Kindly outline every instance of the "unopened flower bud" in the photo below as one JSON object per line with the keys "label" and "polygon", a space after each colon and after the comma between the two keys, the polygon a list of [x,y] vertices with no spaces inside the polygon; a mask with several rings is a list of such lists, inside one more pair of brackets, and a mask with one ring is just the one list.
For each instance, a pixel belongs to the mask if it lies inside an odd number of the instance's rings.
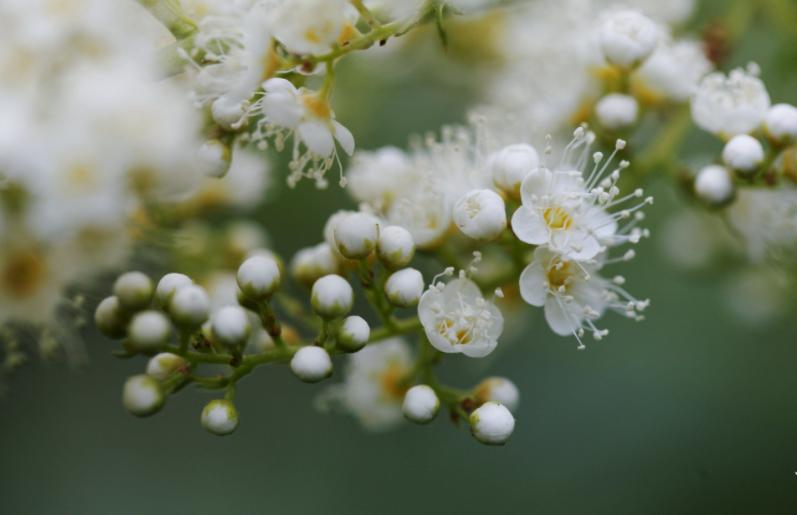
{"label": "unopened flower bud", "polygon": [[193,281],[186,275],[179,273],[168,273],[161,278],[156,288],[155,296],[156,300],[161,307],[167,307],[172,297],[177,290],[185,286],[193,285]]}
{"label": "unopened flower bud", "polygon": [[116,339],[124,337],[126,333],[127,321],[127,317],[116,296],[109,296],[101,301],[96,308],[94,316],[95,323],[99,331],[103,333],[107,337]]}
{"label": "unopened flower bud", "polygon": [[411,307],[417,304],[425,288],[425,284],[422,274],[417,270],[413,268],[405,268],[391,274],[388,278],[385,285],[385,294],[392,304],[401,307]]}
{"label": "unopened flower bud", "polygon": [[629,95],[614,93],[605,96],[599,100],[595,107],[595,114],[599,123],[604,127],[611,130],[618,130],[627,128],[633,125],[637,121],[639,108],[636,99]]}
{"label": "unopened flower bud", "polygon": [[185,359],[173,353],[164,352],[156,355],[149,360],[146,369],[146,374],[151,377],[159,381],[165,381],[170,375],[188,365]]}
{"label": "unopened flower bud", "polygon": [[152,298],[153,292],[153,283],[146,275],[140,272],[134,271],[122,274],[116,281],[113,288],[114,295],[117,297],[122,308],[131,311],[136,311],[144,308],[148,306]]}
{"label": "unopened flower bud", "polygon": [[328,243],[322,243],[315,246],[303,249],[296,253],[291,262],[290,268],[293,276],[297,281],[310,287],[317,280],[323,276],[336,273],[339,268],[338,258],[334,253],[331,247]]}
{"label": "unopened flower bud", "polygon": [[208,319],[210,308],[210,300],[204,289],[195,285],[190,285],[181,288],[175,292],[169,304],[169,312],[174,321],[182,326],[193,327],[199,327]]}
{"label": "unopened flower bud", "polygon": [[491,401],[497,402],[507,407],[510,411],[515,412],[519,402],[519,391],[513,382],[503,377],[491,377],[483,380],[474,390],[474,395],[479,402],[483,403]]}
{"label": "unopened flower bud", "polygon": [[162,312],[153,310],[147,310],[136,314],[131,321],[128,330],[128,335],[132,344],[137,348],[143,350],[153,350],[164,344],[168,341],[172,329],[169,320]]}
{"label": "unopened flower bud", "polygon": [[619,10],[610,14],[605,20],[600,30],[600,46],[607,61],[621,68],[630,69],[639,65],[652,53],[659,41],[659,30],[654,22],[637,11],[631,10]]}
{"label": "unopened flower bud", "polygon": [[725,146],[722,153],[723,162],[729,167],[744,175],[751,174],[755,172],[764,160],[764,150],[760,142],[755,138],[746,134],[741,134],[733,137]]}
{"label": "unopened flower bud", "polygon": [[211,114],[213,119],[218,125],[227,130],[232,130],[245,115],[244,108],[241,102],[222,95],[211,104]]}
{"label": "unopened flower bud", "polygon": [[202,409],[201,420],[202,427],[211,433],[220,436],[231,434],[236,430],[239,420],[237,411],[233,403],[227,400],[216,399],[211,401]]}
{"label": "unopened flower bud", "polygon": [[514,429],[515,421],[511,412],[504,405],[490,401],[485,403],[473,412],[469,418],[472,433],[476,439],[485,444],[492,445],[503,445],[511,435]]}
{"label": "unopened flower bud", "polygon": [[199,148],[198,157],[205,175],[217,178],[223,178],[228,172],[230,167],[231,157],[231,153],[229,147],[219,140],[215,139],[206,142]]}
{"label": "unopened flower bud", "polygon": [[238,269],[236,277],[239,288],[244,295],[253,299],[264,300],[269,298],[276,290],[280,286],[281,276],[279,266],[274,258],[264,255],[256,255],[245,260]]}
{"label": "unopened flower bud", "polygon": [[246,342],[251,332],[251,328],[247,314],[245,310],[238,306],[225,306],[213,314],[211,321],[211,328],[212,334],[216,341],[229,346],[236,346],[241,345]]}
{"label": "unopened flower bud", "polygon": [[410,263],[415,253],[415,245],[414,240],[410,232],[403,227],[394,225],[382,228],[380,231],[377,248],[378,255],[383,264],[389,268],[400,268]]}
{"label": "unopened flower bud", "polygon": [[131,376],[125,383],[123,390],[123,404],[126,410],[135,416],[144,417],[152,415],[161,409],[165,401],[162,390],[158,381],[147,375],[142,375]]}
{"label": "unopened flower bud", "polygon": [[402,408],[403,413],[406,418],[411,421],[420,424],[424,424],[428,423],[434,419],[438,412],[440,407],[440,402],[434,390],[426,384],[414,386],[407,391],[404,397]]}
{"label": "unopened flower bud", "polygon": [[318,279],[313,285],[311,293],[311,304],[315,313],[324,318],[329,319],[341,317],[345,315],[351,310],[353,303],[353,290],[350,284],[342,277],[337,275],[331,274]]}
{"label": "unopened flower bud", "polygon": [[724,167],[717,165],[709,165],[700,170],[696,176],[694,186],[695,192],[699,198],[710,205],[719,206],[728,202],[734,197],[734,187],[732,178],[730,172]]}
{"label": "unopened flower bud", "polygon": [[781,143],[795,141],[797,141],[797,107],[787,104],[776,104],[769,109],[765,117],[764,126],[768,135],[774,140]]}
{"label": "unopened flower bud", "polygon": [[496,186],[511,194],[518,194],[522,182],[526,176],[539,167],[539,156],[535,148],[527,144],[512,144],[493,154],[488,159],[488,167]]}
{"label": "unopened flower bud", "polygon": [[374,249],[376,245],[379,233],[379,222],[377,218],[370,214],[357,212],[349,214],[339,219],[333,227],[334,240],[338,251],[345,257],[351,259],[361,259],[367,257]]}
{"label": "unopened flower bud", "polygon": [[301,380],[305,382],[312,383],[318,382],[330,376],[332,372],[332,361],[327,351],[321,347],[315,346],[306,346],[298,350],[293,357],[290,363],[291,371]]}
{"label": "unopened flower bud", "polygon": [[486,189],[472,190],[461,197],[453,207],[453,220],[462,233],[471,238],[479,240],[493,240],[505,230],[507,222],[505,205],[503,200],[496,192]]}
{"label": "unopened flower bud", "polygon": [[363,348],[370,338],[370,326],[361,316],[348,316],[344,321],[338,333],[338,345],[345,350],[349,352],[355,352]]}

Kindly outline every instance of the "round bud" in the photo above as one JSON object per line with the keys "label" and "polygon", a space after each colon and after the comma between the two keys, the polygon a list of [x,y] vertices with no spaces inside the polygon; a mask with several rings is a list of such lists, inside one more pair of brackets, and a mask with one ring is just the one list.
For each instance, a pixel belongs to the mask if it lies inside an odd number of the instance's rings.
{"label": "round bud", "polygon": [[245,310],[238,306],[225,306],[213,314],[211,321],[211,328],[214,338],[219,342],[225,345],[232,346],[236,346],[241,345],[246,342],[251,332],[251,328],[247,314]]}
{"label": "round bud", "polygon": [[161,311],[150,310],[139,312],[134,316],[128,327],[128,334],[130,341],[136,348],[144,350],[152,350],[168,342],[171,331],[171,325],[168,318]]}
{"label": "round bud", "polygon": [[411,307],[417,304],[425,288],[425,284],[422,274],[417,270],[413,268],[405,268],[391,274],[388,278],[385,285],[385,294],[392,304],[401,307]]}
{"label": "round bud", "polygon": [[730,172],[724,167],[717,165],[709,165],[700,170],[695,178],[694,187],[695,192],[698,197],[705,202],[712,205],[719,206],[729,202],[734,197],[734,187],[732,178]]}
{"label": "round bud", "polygon": [[189,327],[198,327],[208,319],[210,308],[210,300],[204,289],[195,285],[190,285],[181,288],[174,293],[169,304],[169,312],[174,321],[181,325]]}
{"label": "round bud", "polygon": [[117,297],[122,308],[126,310],[135,311],[142,309],[148,306],[152,298],[153,292],[153,284],[149,277],[140,272],[134,271],[122,274],[116,281],[113,288],[114,295]]}
{"label": "round bud", "polygon": [[175,292],[182,287],[192,285],[193,281],[186,275],[179,273],[170,273],[163,276],[158,283],[155,294],[156,300],[161,307],[165,307],[168,306],[171,299]]}
{"label": "round bud", "polygon": [[229,147],[219,140],[215,139],[206,142],[199,148],[198,157],[205,175],[217,178],[222,178],[227,174],[230,168],[231,154]]}
{"label": "round bud", "polygon": [[211,115],[214,121],[220,126],[225,129],[230,130],[234,129],[235,127],[245,115],[244,108],[241,102],[231,99],[226,96],[221,96],[214,101],[211,106]]}
{"label": "round bud", "polygon": [[519,402],[519,391],[511,380],[501,377],[491,377],[483,380],[474,390],[474,394],[477,400],[482,403],[490,401],[497,402],[507,407],[510,411],[515,412]]}
{"label": "round bud", "polygon": [[378,257],[387,268],[400,268],[410,263],[415,253],[415,245],[414,240],[410,232],[406,228],[399,226],[394,225],[381,228],[377,246]]}
{"label": "round bud", "polygon": [[604,127],[611,130],[618,130],[627,128],[636,123],[639,109],[638,104],[635,98],[629,95],[614,93],[604,96],[596,105],[595,110],[595,114],[599,123]]}
{"label": "round bud", "polygon": [[125,409],[132,414],[136,416],[143,417],[151,415],[159,411],[165,402],[165,398],[158,381],[147,375],[142,374],[128,378],[124,385],[122,398]]}
{"label": "round bud", "polygon": [[453,208],[453,220],[462,233],[473,239],[480,240],[493,240],[503,232],[507,225],[506,210],[503,199],[494,191],[486,189],[472,190],[461,197],[455,204]]}
{"label": "round bud", "polygon": [[203,428],[215,435],[221,436],[230,434],[235,431],[238,425],[238,413],[232,401],[216,399],[211,401],[203,408],[201,416],[201,423]]}
{"label": "round bud", "polygon": [[236,277],[239,288],[244,295],[253,299],[257,299],[261,300],[268,299],[276,290],[280,284],[281,277],[279,267],[275,259],[269,256],[259,254],[245,260],[238,269]]}
{"label": "round bud", "polygon": [[509,193],[518,194],[523,178],[539,167],[539,156],[535,148],[527,144],[514,144],[506,147],[490,156],[487,162],[490,173],[496,186]]}
{"label": "round bud", "polygon": [[503,405],[492,401],[485,403],[473,412],[469,418],[472,433],[476,439],[482,443],[490,445],[503,445],[511,435],[514,429],[515,421],[511,412]]}
{"label": "round bud", "polygon": [[187,364],[186,360],[175,354],[166,352],[160,353],[151,358],[148,363],[146,369],[146,374],[151,377],[159,381],[164,381],[175,372],[185,367]]}
{"label": "round bud", "polygon": [[338,333],[338,345],[345,350],[351,352],[355,352],[363,348],[370,338],[370,326],[361,316],[348,316],[344,321]]}
{"label": "round bud", "polygon": [[407,391],[404,397],[402,408],[403,413],[406,418],[411,421],[420,424],[424,424],[428,423],[434,419],[438,412],[440,407],[440,402],[434,390],[426,384],[414,386]]}
{"label": "round bud", "polygon": [[764,126],[768,135],[777,142],[784,142],[797,141],[797,107],[787,104],[780,103],[772,106],[767,113],[765,117]]}
{"label": "round bud", "polygon": [[764,150],[760,142],[755,138],[746,134],[742,134],[733,137],[725,146],[722,152],[722,159],[727,166],[745,175],[751,174],[755,172],[764,160]]}
{"label": "round bud", "polygon": [[336,273],[339,268],[339,262],[337,257],[328,243],[322,243],[312,247],[305,248],[296,253],[291,262],[290,266],[292,275],[297,281],[306,285],[310,286],[321,277],[327,275]]}
{"label": "round bud", "polygon": [[361,259],[367,257],[375,248],[379,232],[379,220],[371,214],[357,212],[349,214],[339,219],[333,226],[333,234],[337,250],[345,257],[351,259]]}
{"label": "round bud", "polygon": [[604,56],[608,62],[622,68],[630,69],[639,65],[653,52],[659,41],[659,30],[654,22],[637,11],[631,10],[619,10],[610,14],[601,26],[599,36],[601,48]]}
{"label": "round bud", "polygon": [[341,317],[345,315],[351,310],[353,303],[353,290],[350,284],[342,277],[337,275],[331,274],[318,279],[313,285],[311,293],[311,304],[315,313],[324,318],[329,319]]}
{"label": "round bud", "polygon": [[299,349],[293,357],[290,363],[291,371],[301,380],[305,382],[312,383],[318,382],[328,377],[332,374],[332,362],[330,356],[326,350],[321,347],[315,346],[307,346]]}
{"label": "round bud", "polygon": [[100,332],[102,332],[107,337],[116,339],[124,337],[126,333],[127,318],[116,296],[109,296],[101,301],[96,308],[94,316],[95,324]]}

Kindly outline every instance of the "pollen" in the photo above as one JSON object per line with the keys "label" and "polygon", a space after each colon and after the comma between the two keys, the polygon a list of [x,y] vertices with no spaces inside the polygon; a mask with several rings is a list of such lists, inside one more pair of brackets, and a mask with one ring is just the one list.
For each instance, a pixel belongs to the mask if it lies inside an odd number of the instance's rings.
{"label": "pollen", "polygon": [[543,217],[549,228],[554,229],[563,229],[567,230],[571,227],[573,220],[569,214],[565,210],[560,207],[549,207],[544,210]]}

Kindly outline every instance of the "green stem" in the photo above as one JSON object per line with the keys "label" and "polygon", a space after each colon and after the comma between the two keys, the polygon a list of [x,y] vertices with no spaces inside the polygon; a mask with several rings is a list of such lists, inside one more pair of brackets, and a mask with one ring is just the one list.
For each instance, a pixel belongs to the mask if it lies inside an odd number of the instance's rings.
{"label": "green stem", "polygon": [[171,32],[177,40],[182,40],[194,33],[197,29],[196,23],[187,16],[183,11],[178,0],[137,0],[139,4],[145,8]]}

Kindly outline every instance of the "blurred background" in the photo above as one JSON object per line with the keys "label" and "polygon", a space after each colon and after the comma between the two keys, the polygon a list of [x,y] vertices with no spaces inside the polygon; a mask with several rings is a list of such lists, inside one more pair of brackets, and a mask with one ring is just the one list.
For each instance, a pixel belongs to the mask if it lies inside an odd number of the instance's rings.
{"label": "blurred background", "polygon": [[[120,406],[123,378],[141,371],[144,361],[113,359],[114,344],[87,328],[83,333],[90,362],[80,369],[36,360],[13,377],[8,394],[0,403],[0,514],[277,513],[281,514],[532,513],[560,514],[681,513],[797,513],[797,313],[788,310],[761,317],[740,316],[739,305],[754,311],[760,298],[741,295],[729,310],[727,276],[719,270],[685,270],[673,264],[659,230],[682,203],[672,185],[661,179],[651,186],[657,202],[648,212],[654,237],[637,247],[639,256],[624,272],[635,293],[653,300],[645,322],[637,324],[615,317],[606,320],[611,336],[579,353],[574,341],[553,336],[536,310],[523,311],[523,320],[486,361],[454,356],[441,371],[446,382],[467,386],[490,374],[511,377],[522,393],[515,434],[505,447],[491,448],[476,444],[465,427],[453,428],[443,415],[428,427],[406,426],[385,434],[367,434],[351,416],[317,413],[312,402],[323,386],[300,384],[285,367],[262,367],[244,381],[236,400],[242,423],[233,437],[212,437],[199,426],[199,412],[211,394],[189,389],[169,401],[164,411],[149,419],[134,419]],[[347,93],[334,101],[338,118],[353,131],[362,149],[389,144],[404,146],[409,133],[438,129],[442,124],[461,121],[479,81],[448,80],[447,66],[458,66],[456,40],[447,57],[429,33],[397,51],[408,66],[398,72],[369,60],[349,61],[341,68],[338,89]],[[321,192],[305,181],[296,191],[281,191],[283,180],[278,176],[268,202],[256,215],[283,256],[319,241],[321,228],[331,212],[352,203],[337,186]],[[774,101],[797,103],[797,28],[790,33],[763,15],[754,19],[724,65],[725,69],[756,59]],[[727,2],[716,0],[701,4],[690,28],[703,32],[723,14]],[[683,154],[717,154],[720,144],[696,133],[688,138]]]}

